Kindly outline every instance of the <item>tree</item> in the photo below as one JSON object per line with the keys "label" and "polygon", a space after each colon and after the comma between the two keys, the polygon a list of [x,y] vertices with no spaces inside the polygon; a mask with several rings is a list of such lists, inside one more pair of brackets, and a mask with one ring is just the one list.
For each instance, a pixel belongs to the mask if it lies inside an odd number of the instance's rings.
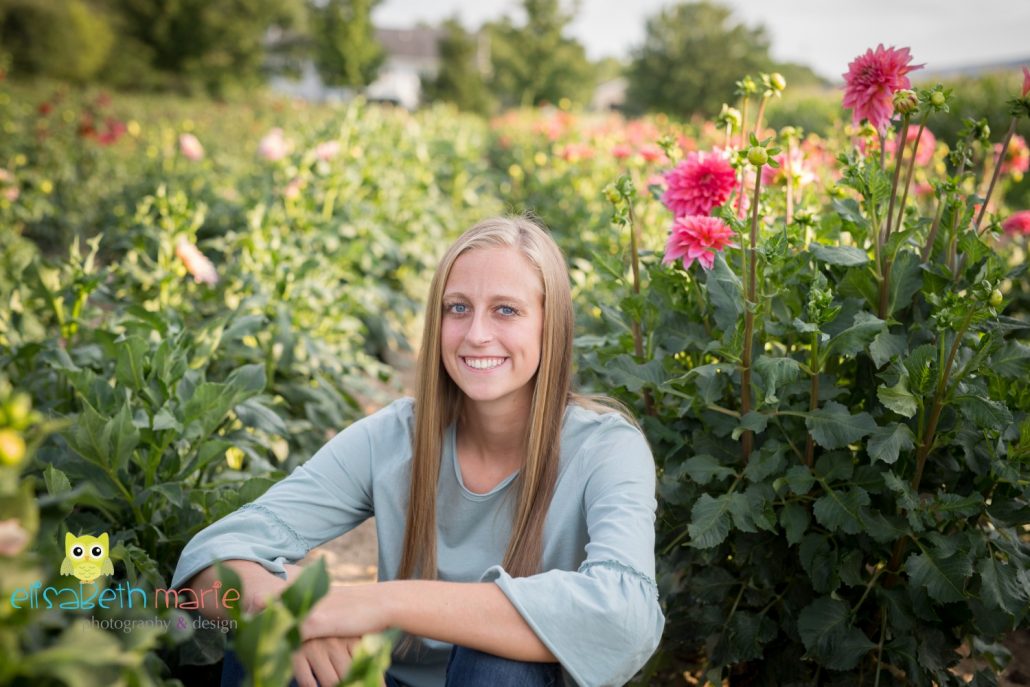
{"label": "tree", "polygon": [[644,43],[634,51],[628,74],[627,109],[634,111],[663,111],[682,116],[697,114],[713,116],[719,112],[721,105],[734,91],[734,83],[745,74],[772,70],[773,64],[769,56],[769,40],[763,27],[751,28],[731,22],[731,10],[708,1],[678,5],[664,10],[647,20]]}
{"label": "tree", "polygon": [[446,21],[442,26],[444,33],[438,44],[440,67],[436,77],[426,79],[423,85],[423,98],[427,101],[441,101],[453,103],[460,109],[484,114],[490,109],[491,101],[478,61],[479,57],[479,41],[465,30],[457,18]]}
{"label": "tree", "polygon": [[559,0],[522,0],[527,19],[523,26],[515,26],[508,17],[489,27],[491,43],[491,59],[494,76],[491,83],[492,88],[503,104],[530,106],[545,102],[556,103],[566,97],[575,102],[583,102],[590,97],[595,81],[592,67],[581,43],[562,34],[574,15],[562,12]]}
{"label": "tree", "polygon": [[378,70],[385,58],[384,50],[375,37],[371,16],[372,10],[380,0],[327,0],[323,6],[312,4],[312,29],[315,47],[315,62],[323,81],[329,85],[362,88],[374,81]]}
{"label": "tree", "polygon": [[31,74],[42,74],[79,83],[93,79],[102,68],[107,59],[115,37],[106,16],[81,0],[0,0],[0,45],[10,52],[15,70]]}

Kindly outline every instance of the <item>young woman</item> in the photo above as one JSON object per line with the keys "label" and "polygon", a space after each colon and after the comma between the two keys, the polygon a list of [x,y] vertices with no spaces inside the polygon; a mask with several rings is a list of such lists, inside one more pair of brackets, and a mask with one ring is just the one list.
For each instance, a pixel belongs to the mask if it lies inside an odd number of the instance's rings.
{"label": "young woman", "polygon": [[362,635],[395,626],[413,637],[411,651],[395,651],[387,685],[419,687],[572,685],[620,685],[629,679],[656,649],[664,624],[654,580],[655,469],[650,450],[639,429],[610,403],[571,393],[573,314],[568,274],[562,253],[544,229],[524,217],[487,219],[463,234],[447,251],[430,287],[414,399],[404,398],[341,431],[308,461],[258,499],[203,530],[184,548],[172,586],[208,587],[216,579],[212,563],[222,560],[242,576],[246,606],[256,610],[288,584],[288,567],[312,549],[375,515],[379,548],[379,583],[332,588],[305,620],[303,648],[294,655],[295,677],[301,686],[334,684],[348,670],[350,646]]}

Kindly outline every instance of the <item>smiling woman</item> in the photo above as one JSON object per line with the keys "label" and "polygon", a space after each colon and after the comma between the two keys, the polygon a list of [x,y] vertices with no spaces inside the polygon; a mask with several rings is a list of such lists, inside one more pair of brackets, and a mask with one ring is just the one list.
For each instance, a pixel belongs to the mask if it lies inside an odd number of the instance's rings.
{"label": "smiling woman", "polygon": [[569,279],[562,254],[546,230],[525,217],[487,219],[461,235],[444,256],[430,286],[414,399],[402,399],[340,432],[309,461],[254,502],[203,530],[183,550],[172,585],[211,585],[214,561],[225,560],[244,580],[244,605],[255,610],[285,586],[286,568],[316,546],[376,516],[380,555],[378,584],[335,588],[314,607],[303,628],[304,644],[293,661],[300,685],[334,684],[349,666],[349,646],[359,636],[395,626],[409,635],[395,652],[386,683],[416,687],[475,685],[612,685],[626,682],[656,649],[664,624],[654,580],[655,471],[650,449],[632,418],[607,398],[581,396],[571,391],[573,318]]}

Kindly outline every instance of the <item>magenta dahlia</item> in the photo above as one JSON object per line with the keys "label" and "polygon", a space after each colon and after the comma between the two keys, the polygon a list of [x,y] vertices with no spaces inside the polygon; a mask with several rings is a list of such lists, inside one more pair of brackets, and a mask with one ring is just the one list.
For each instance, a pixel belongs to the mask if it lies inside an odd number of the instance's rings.
{"label": "magenta dahlia", "polygon": [[865,119],[880,132],[884,132],[893,114],[893,95],[896,91],[911,87],[907,74],[924,65],[909,65],[912,59],[908,48],[896,49],[892,46],[885,49],[881,43],[874,51],[870,49],[850,62],[848,72],[843,75],[845,82],[845,94],[842,106],[853,109],[853,120],[856,124]]}
{"label": "magenta dahlia", "polygon": [[682,258],[684,268],[688,268],[695,259],[707,270],[713,267],[715,254],[731,244],[734,235],[732,230],[722,219],[708,216],[689,215],[676,218],[667,242],[663,263],[668,264]]}
{"label": "magenta dahlia", "polygon": [[718,154],[690,153],[680,164],[665,174],[667,189],[661,200],[676,217],[688,215],[708,215],[713,208],[726,202],[737,186],[736,174],[729,162]]}

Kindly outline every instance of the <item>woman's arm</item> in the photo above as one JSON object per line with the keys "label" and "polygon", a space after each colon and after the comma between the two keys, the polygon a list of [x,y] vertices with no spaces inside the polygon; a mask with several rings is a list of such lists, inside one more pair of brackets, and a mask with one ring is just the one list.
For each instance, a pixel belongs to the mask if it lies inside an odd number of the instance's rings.
{"label": "woman's arm", "polygon": [[[279,596],[290,583],[265,570],[263,566],[256,562],[245,560],[226,560],[221,563],[237,574],[243,586],[240,602],[243,610],[252,613],[262,610],[270,599]],[[202,570],[182,586],[193,590],[199,596],[205,589],[211,589],[218,578],[216,567],[212,565]],[[200,610],[201,614],[212,619],[227,619],[226,610],[220,605],[205,605]],[[302,570],[300,566],[286,564],[287,576],[292,579]]]}
{"label": "woman's arm", "polygon": [[415,580],[401,580],[374,584],[334,588],[313,609],[302,629],[303,638],[331,636],[357,636],[394,627],[411,634],[459,645],[514,660],[540,662],[556,662],[556,658],[537,636],[499,587],[492,583],[467,583]]}

